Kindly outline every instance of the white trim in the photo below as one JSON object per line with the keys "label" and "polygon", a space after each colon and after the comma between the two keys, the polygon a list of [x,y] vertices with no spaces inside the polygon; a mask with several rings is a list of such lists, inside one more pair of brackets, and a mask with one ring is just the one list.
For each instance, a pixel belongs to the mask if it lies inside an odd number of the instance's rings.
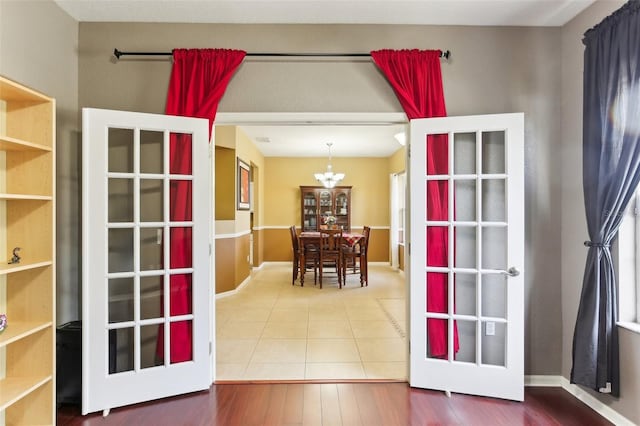
{"label": "white trim", "polygon": [[[261,268],[265,265],[291,265],[291,260],[287,261],[266,261],[261,264],[260,268]],[[374,262],[369,261],[368,263],[369,265],[384,266],[389,266],[390,268],[390,262],[388,261]],[[399,268],[398,271],[400,271]]]}
{"label": "white trim", "polygon": [[248,284],[252,277],[248,276],[242,283],[235,288],[235,289],[220,293],[215,295],[216,300],[237,294],[240,290]]}
{"label": "white trim", "polygon": [[525,378],[525,386],[538,387],[561,387],[606,419],[617,426],[634,426],[637,425],[607,405],[603,403],[578,386],[570,383],[565,377],[556,375],[527,375]]}
{"label": "white trim", "polygon": [[561,376],[541,375],[525,375],[525,386],[538,387],[562,387]]}
{"label": "white trim", "polygon": [[[278,229],[284,229],[288,230],[290,228],[290,224],[289,226],[285,225],[286,226],[281,226],[275,225],[277,226],[266,226],[254,227],[253,230],[259,230]],[[298,225],[296,224],[296,226],[300,226]]]}
{"label": "white trim", "polygon": [[261,265],[257,266],[252,266],[252,271],[258,271],[262,269],[264,265],[264,261]]}
{"label": "white trim", "polygon": [[[259,227],[254,227],[253,230],[257,230],[258,229],[262,230],[281,229],[285,229],[287,230],[291,227],[289,226],[270,225],[267,225]],[[389,226],[373,226],[369,225],[371,229],[385,230],[389,230],[392,228]],[[364,225],[351,225],[352,230],[353,229],[359,229],[364,227]],[[300,226],[298,225],[296,224],[296,226]]]}
{"label": "white trim", "polygon": [[405,113],[325,113],[318,112],[306,113],[286,113],[282,112],[270,113],[259,112],[225,113],[220,112],[216,114],[215,123],[217,125],[231,124],[256,125],[278,124],[282,125],[287,124],[314,124],[318,123],[327,124],[361,124],[365,125],[374,123],[405,124],[408,122],[407,117]]}
{"label": "white trim", "polygon": [[639,334],[640,334],[640,323],[630,322],[624,321],[620,321],[616,323],[617,326],[628,330],[634,333]]}
{"label": "white trim", "polygon": [[597,399],[578,386],[570,383],[569,380],[561,376],[560,380],[563,388],[580,400],[609,421],[618,426],[635,426],[637,425],[607,405]]}
{"label": "white trim", "polygon": [[248,231],[243,231],[235,233],[223,234],[216,234],[215,237],[216,240],[223,239],[228,239],[240,237],[242,236],[251,234],[251,230],[246,230]]}

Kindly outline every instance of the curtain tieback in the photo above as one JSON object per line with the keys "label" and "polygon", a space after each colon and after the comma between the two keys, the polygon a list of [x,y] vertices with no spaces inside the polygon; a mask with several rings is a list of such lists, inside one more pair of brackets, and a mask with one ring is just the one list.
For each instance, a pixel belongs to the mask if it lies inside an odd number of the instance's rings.
{"label": "curtain tieback", "polygon": [[584,246],[588,247],[605,248],[610,248],[610,244],[606,244],[599,242],[585,241],[584,244]]}

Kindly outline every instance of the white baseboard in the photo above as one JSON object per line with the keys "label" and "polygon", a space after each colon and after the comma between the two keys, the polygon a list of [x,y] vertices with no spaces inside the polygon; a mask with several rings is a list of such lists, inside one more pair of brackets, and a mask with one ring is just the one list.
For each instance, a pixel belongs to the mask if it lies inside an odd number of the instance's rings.
{"label": "white baseboard", "polygon": [[235,289],[220,293],[215,295],[216,300],[219,299],[233,295],[234,295],[245,286],[247,285],[251,278],[251,276],[249,276],[239,285]]}
{"label": "white baseboard", "polygon": [[561,376],[541,375],[526,375],[524,380],[525,386],[540,387],[562,387]]}
{"label": "white baseboard", "polygon": [[525,386],[536,386],[541,387],[545,386],[556,387],[561,387],[612,423],[618,426],[637,426],[636,423],[632,422],[609,406],[603,403],[580,387],[570,383],[568,379],[562,376],[555,376],[534,375],[530,376],[525,376]]}

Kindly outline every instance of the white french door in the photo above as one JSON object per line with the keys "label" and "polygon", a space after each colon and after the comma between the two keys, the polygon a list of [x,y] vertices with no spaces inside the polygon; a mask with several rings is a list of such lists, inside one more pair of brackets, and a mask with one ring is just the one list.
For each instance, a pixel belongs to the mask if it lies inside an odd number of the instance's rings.
{"label": "white french door", "polygon": [[[112,408],[209,388],[213,380],[210,359],[211,287],[210,283],[212,222],[210,207],[211,187],[208,139],[208,120],[151,114],[83,108],[83,266],[82,335],[83,339],[82,414],[103,410],[105,415]],[[186,154],[186,165],[178,174],[170,161],[170,144],[178,138],[191,147]],[[179,257],[174,250],[176,243],[188,247],[190,254]],[[191,204],[179,218],[174,208]],[[177,199],[175,187],[182,188],[184,197]]]}
{"label": "white french door", "polygon": [[[522,401],[524,396],[523,336],[524,332],[524,158],[523,113],[421,119],[411,120],[410,171],[410,359],[410,386],[501,398]],[[440,144],[444,149],[436,160],[432,144]]]}

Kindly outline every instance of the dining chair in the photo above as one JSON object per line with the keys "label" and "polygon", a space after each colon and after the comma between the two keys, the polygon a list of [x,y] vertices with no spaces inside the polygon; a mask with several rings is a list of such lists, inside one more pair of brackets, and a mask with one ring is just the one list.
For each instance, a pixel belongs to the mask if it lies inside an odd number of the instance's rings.
{"label": "dining chair", "polygon": [[311,247],[305,247],[305,271],[300,271],[300,244],[295,224],[289,228],[291,234],[293,254],[292,273],[292,285],[294,285],[299,273],[302,274],[308,269],[313,269],[314,273],[314,285],[317,281],[317,275],[319,264],[319,256],[317,250]]}
{"label": "dining chair", "polygon": [[334,266],[338,280],[339,288],[342,288],[342,280],[343,276],[342,271],[342,252],[341,248],[342,244],[342,229],[330,229],[320,231],[321,236],[320,239],[321,242],[319,246],[319,273],[320,289],[323,285],[323,274],[325,266]]}
{"label": "dining chair", "polygon": [[370,237],[370,226],[364,226],[363,231],[363,238],[358,243],[351,246],[347,244],[342,244],[342,260],[343,264],[342,269],[343,277],[343,281],[346,285],[346,275],[349,270],[351,270],[353,274],[360,273],[360,282],[361,286],[368,286],[368,257],[367,259],[368,244]]}

